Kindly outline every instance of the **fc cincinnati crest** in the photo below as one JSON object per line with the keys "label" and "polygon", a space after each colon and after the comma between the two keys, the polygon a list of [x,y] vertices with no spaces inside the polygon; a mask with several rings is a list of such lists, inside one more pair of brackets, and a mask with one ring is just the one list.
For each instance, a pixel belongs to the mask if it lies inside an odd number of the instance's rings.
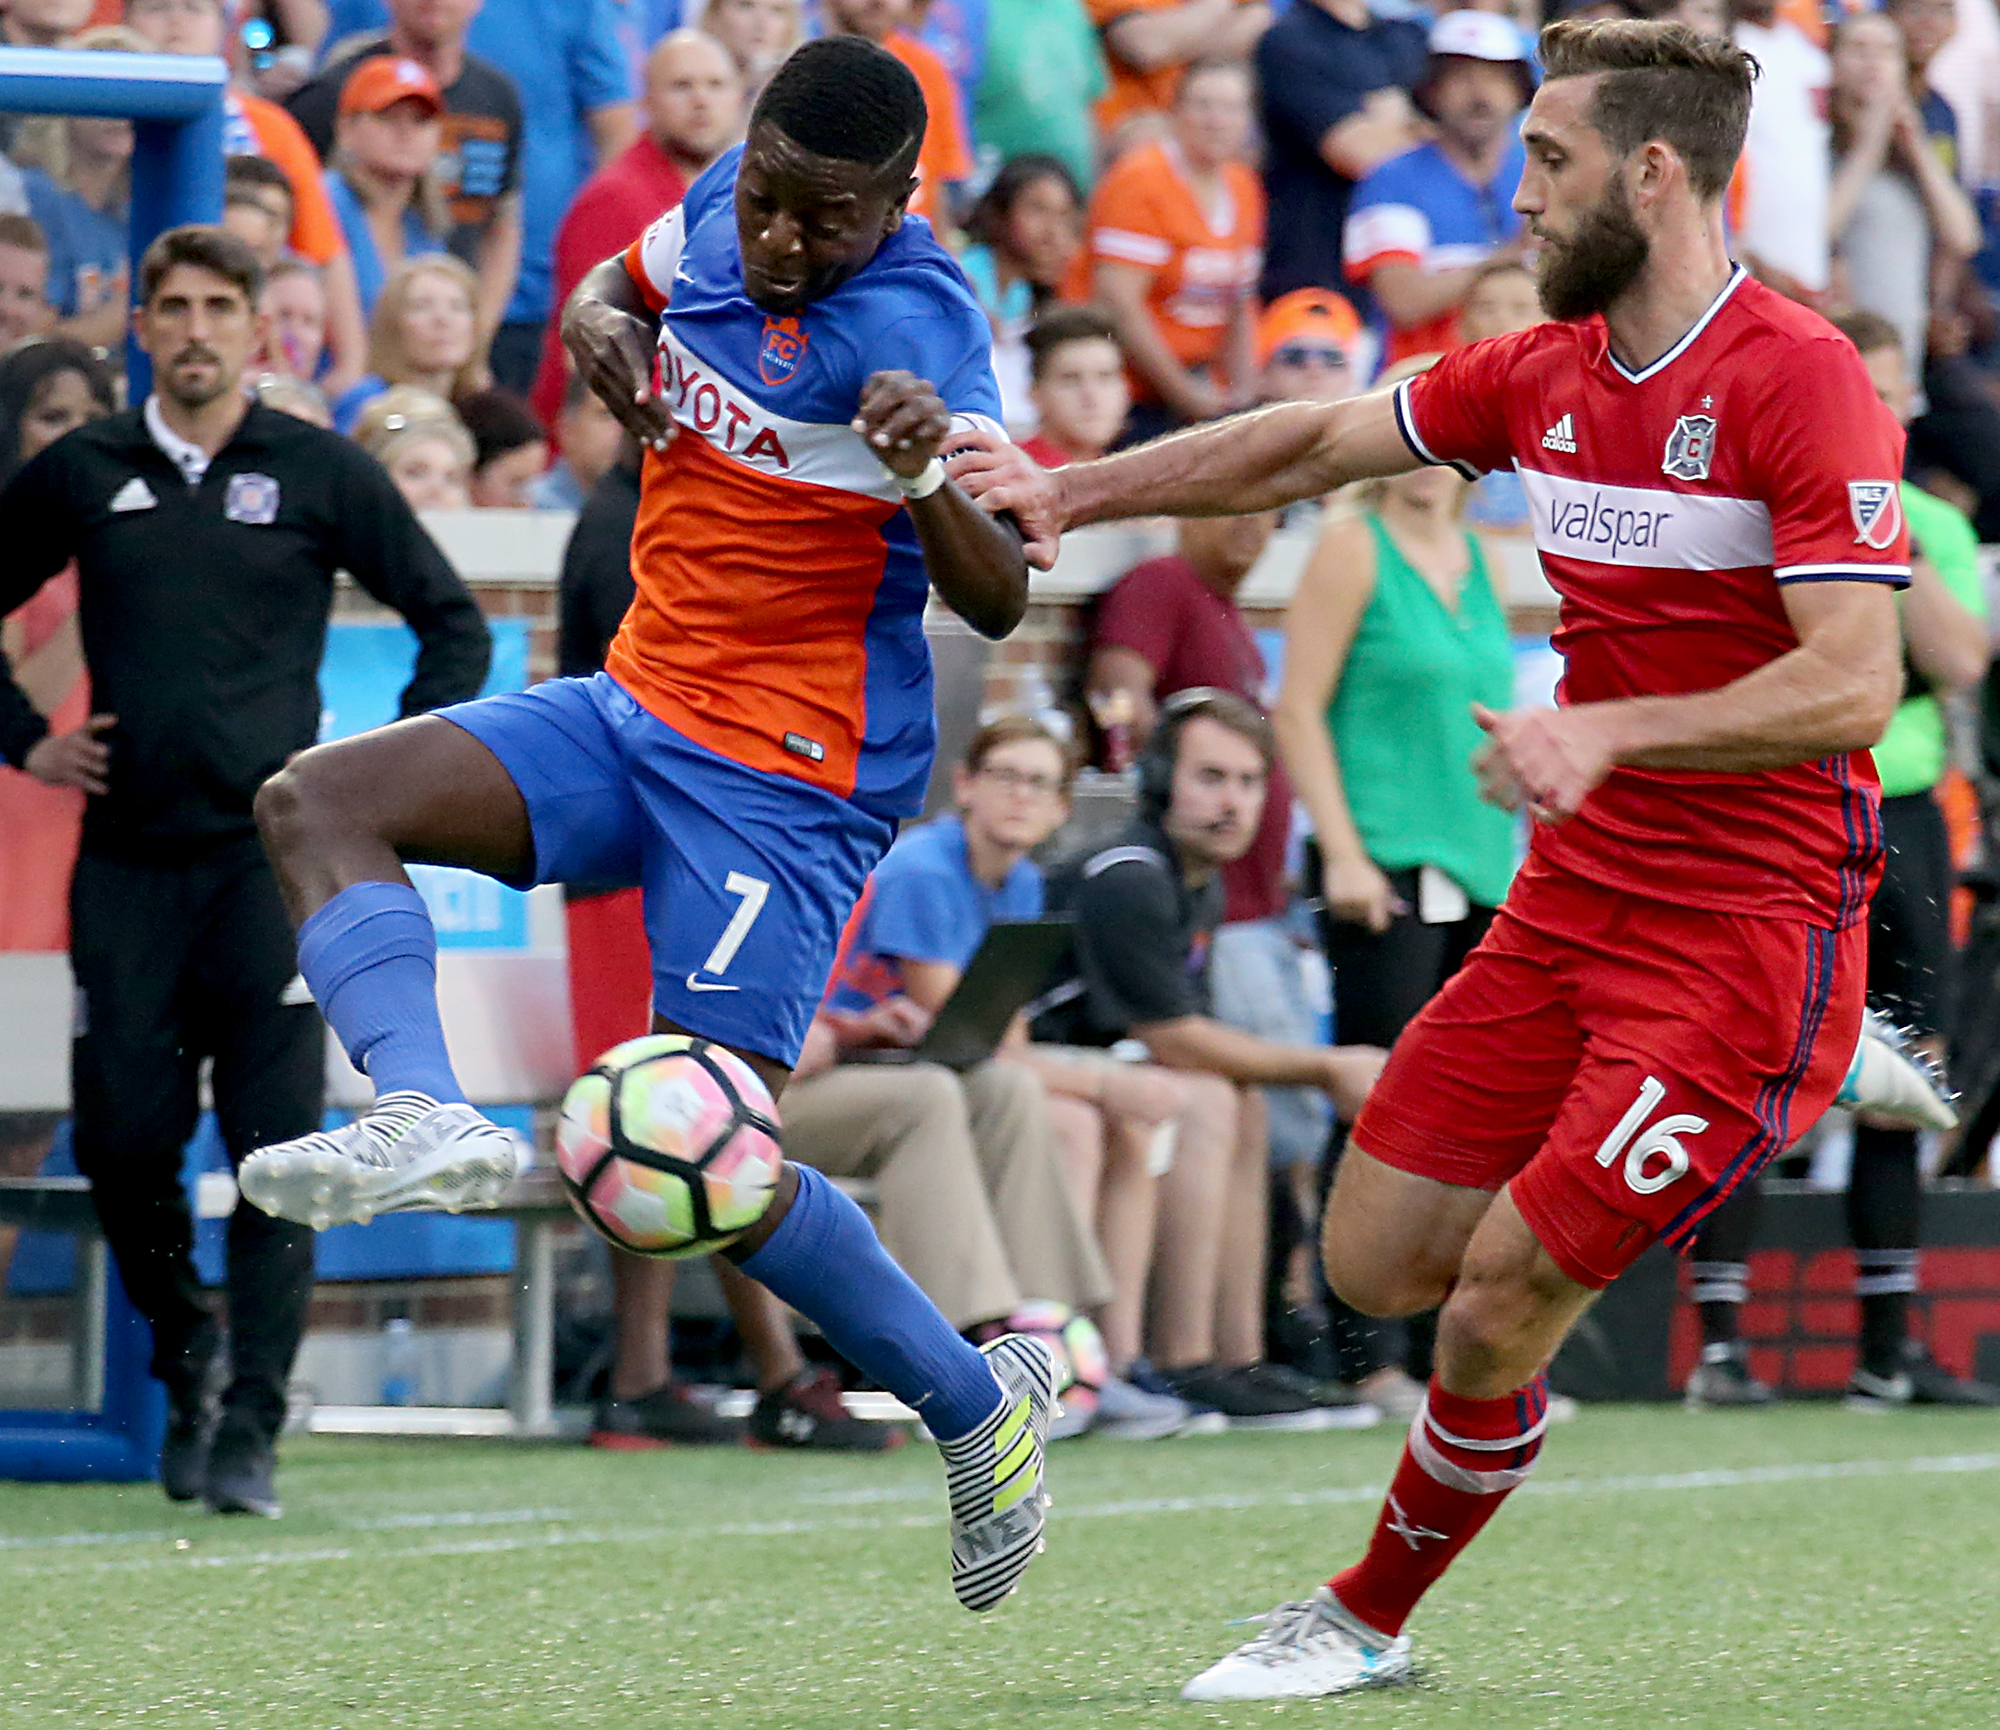
{"label": "fc cincinnati crest", "polygon": [[758,360],[759,376],[766,385],[776,387],[790,382],[806,352],[809,340],[796,318],[766,318]]}
{"label": "fc cincinnati crest", "polygon": [[1680,416],[1666,444],[1662,471],[1670,477],[1692,481],[1707,480],[1710,475],[1717,423],[1714,417],[1706,415]]}
{"label": "fc cincinnati crest", "polygon": [[1894,543],[1903,523],[1898,485],[1892,480],[1848,481],[1851,515],[1857,529],[1856,542],[1875,550],[1886,550]]}

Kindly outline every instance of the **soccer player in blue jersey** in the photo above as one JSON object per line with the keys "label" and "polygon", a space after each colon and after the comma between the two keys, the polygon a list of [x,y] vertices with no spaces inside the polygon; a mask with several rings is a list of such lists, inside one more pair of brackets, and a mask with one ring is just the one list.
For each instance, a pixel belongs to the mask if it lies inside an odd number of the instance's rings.
{"label": "soccer player in blue jersey", "polygon": [[[262,789],[258,817],[300,930],[300,967],[329,1023],[378,1090],[374,1107],[351,1126],[263,1149],[244,1164],[244,1192],[267,1210],[317,1226],[407,1207],[464,1206],[492,1199],[517,1172],[517,1145],[468,1106],[449,1065],[435,1002],[435,933],[403,863],[455,863],[515,884],[576,880],[641,883],[655,977],[655,1029],[699,1034],[738,1052],[777,1094],[796,1059],[853,900],[902,819],[919,810],[934,745],[930,669],[920,621],[930,587],[986,635],[1003,637],[1023,616],[1027,578],[1021,537],[945,480],[938,457],[957,427],[998,431],[986,316],[925,222],[905,216],[926,112],[917,83],[895,58],[857,38],[808,43],[775,74],[753,113],[746,144],[717,162],[634,247],[590,272],[566,309],[563,333],[582,375],[647,448],[633,556],[636,597],[601,674],[464,705],[308,752]],[[861,1211],[812,1169],[787,1165],[770,1209],[727,1253],[818,1327],[849,1360],[920,1412],[946,1457],[956,1594],[981,1611],[1011,1591],[1042,1542],[1042,1446],[1053,1408],[1053,1362],[1040,1342],[1011,1335],[975,1351],[884,1253]]]}

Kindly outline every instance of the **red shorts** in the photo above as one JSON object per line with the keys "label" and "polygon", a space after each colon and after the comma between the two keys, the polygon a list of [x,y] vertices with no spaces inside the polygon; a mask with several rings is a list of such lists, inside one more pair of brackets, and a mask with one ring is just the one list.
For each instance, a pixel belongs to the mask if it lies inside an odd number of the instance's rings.
{"label": "red shorts", "polygon": [[1355,1143],[1389,1166],[1454,1185],[1509,1192],[1535,1236],[1569,1277],[1592,1288],[1607,1285],[1657,1238],[1685,1252],[1705,1219],[1832,1104],[1856,1048],[1866,980],[1866,924],[1839,933],[1800,922],[1735,915],[1641,898],[1530,860],[1481,945],[1403,1034],[1354,1129]]}

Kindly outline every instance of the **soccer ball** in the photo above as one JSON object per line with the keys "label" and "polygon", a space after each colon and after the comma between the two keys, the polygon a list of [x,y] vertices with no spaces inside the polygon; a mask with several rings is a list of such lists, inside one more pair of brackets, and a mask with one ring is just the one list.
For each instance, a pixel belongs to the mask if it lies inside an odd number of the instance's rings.
{"label": "soccer ball", "polygon": [[775,1105],[765,1085],[743,1060],[707,1039],[659,1033],[624,1042],[601,1056],[568,1090],[556,1135],[557,1164],[567,1195],[580,1215],[612,1243],[637,1255],[679,1257],[707,1253],[729,1244],[765,1213],[783,1166]]}
{"label": "soccer ball", "polygon": [[1108,1356],[1100,1330],[1089,1318],[1054,1300],[1030,1300],[1020,1305],[1004,1321],[1008,1332],[1034,1335],[1049,1347],[1057,1368],[1057,1391],[1066,1413],[1093,1414],[1109,1372]]}

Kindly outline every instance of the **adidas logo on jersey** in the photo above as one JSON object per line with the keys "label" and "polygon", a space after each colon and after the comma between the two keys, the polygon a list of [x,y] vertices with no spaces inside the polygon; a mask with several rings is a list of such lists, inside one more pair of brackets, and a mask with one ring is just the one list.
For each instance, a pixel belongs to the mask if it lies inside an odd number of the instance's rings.
{"label": "adidas logo on jersey", "polygon": [[1563,454],[1576,454],[1577,446],[1572,415],[1567,413],[1543,434],[1541,442],[1543,448]]}

